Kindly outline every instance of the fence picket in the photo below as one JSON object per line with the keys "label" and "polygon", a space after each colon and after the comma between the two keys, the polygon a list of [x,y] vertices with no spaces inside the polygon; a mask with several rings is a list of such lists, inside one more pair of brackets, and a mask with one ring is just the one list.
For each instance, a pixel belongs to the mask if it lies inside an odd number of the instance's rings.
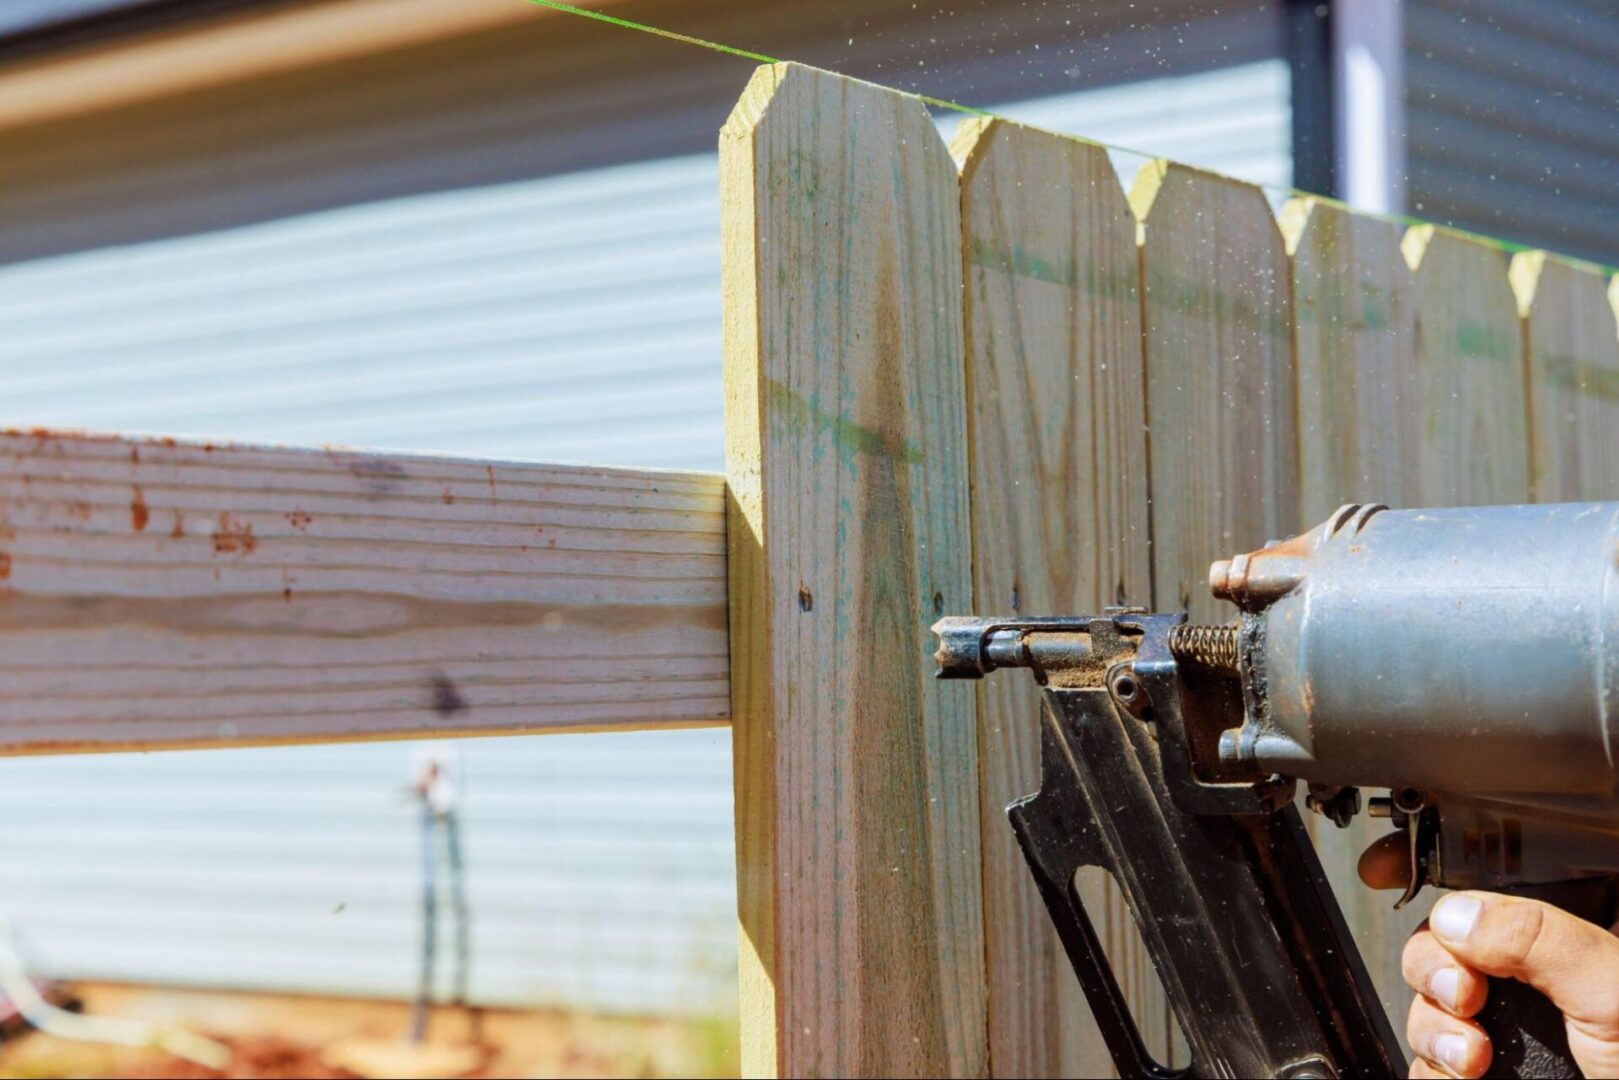
{"label": "fence picket", "polygon": [[973,689],[931,678],[931,623],[942,613],[970,610],[972,599],[963,370],[960,212],[956,170],[923,105],[917,98],[798,65],[779,64],[758,70],[720,137],[726,307],[726,423],[731,500],[729,552],[745,1071],[752,1075],[975,1076],[988,1071]]}
{"label": "fence picket", "polygon": [[1474,239],[1429,224],[1409,228],[1401,246],[1412,272],[1416,325],[1416,362],[1421,398],[1417,505],[1458,506],[1522,503],[1529,499],[1527,414],[1517,304],[1508,282],[1506,260],[1501,252]]}
{"label": "fence picket", "polygon": [[[1099,611],[1105,604],[1149,600],[1145,435],[1135,222],[1106,152],[1098,146],[1000,121],[966,122],[951,145],[962,172],[976,609],[1014,614]],[[1006,820],[1005,805],[1039,786],[1038,689],[1029,678],[1003,677],[979,685],[979,736],[992,1072],[1001,1077],[1101,1075],[1112,1065]],[[1116,887],[1099,880],[1086,883],[1084,899],[1137,1008],[1161,1037],[1167,1026],[1164,1004]]]}
{"label": "fence picket", "polygon": [[1619,338],[1615,325],[1615,312],[1604,276],[1597,269],[1535,251],[1515,254],[1509,272],[1523,322],[1524,351],[1528,365],[1533,499],[1540,502],[1604,500],[1619,498]]}
{"label": "fence picket", "polygon": [[1229,605],[1214,600],[1206,587],[1209,561],[1295,532],[1299,521],[1291,303],[1286,252],[1271,209],[1258,187],[1174,163],[1156,160],[1142,167],[1130,191],[1130,202],[1141,225],[1140,255],[1153,547],[1153,602],[1156,610],[1189,610],[1193,621],[1224,622],[1232,613]]}
{"label": "fence picket", "polygon": [[1142,227],[1141,263],[1154,548],[1154,600],[1158,610],[1189,610],[1194,621],[1225,621],[1232,608],[1211,598],[1206,582],[1209,561],[1294,533],[1299,525],[1297,444],[1291,308],[1287,255],[1275,219],[1259,187],[1164,160],[1142,166],[1129,197]]}

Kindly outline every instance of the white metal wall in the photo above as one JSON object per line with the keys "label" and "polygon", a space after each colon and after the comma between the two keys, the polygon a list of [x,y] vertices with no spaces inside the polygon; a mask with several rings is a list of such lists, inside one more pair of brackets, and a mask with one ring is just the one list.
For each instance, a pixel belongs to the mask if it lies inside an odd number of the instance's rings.
{"label": "white metal wall", "polygon": [[723,467],[720,420],[717,172],[712,154],[697,154],[523,181],[372,202],[210,232],[0,266],[0,353],[11,388],[3,415],[37,422],[294,443],[342,442],[375,447],[718,470]]}
{"label": "white metal wall", "polygon": [[1251,62],[1196,75],[1174,76],[1133,82],[1118,86],[1004,103],[991,111],[1046,129],[1072,133],[1119,148],[1110,154],[1127,189],[1137,169],[1151,157],[1167,157],[1266,186],[1273,201],[1284,198],[1292,180],[1290,72],[1284,59]]}
{"label": "white metal wall", "polygon": [[1608,263],[1619,263],[1619,5],[1607,0],[1406,0],[1406,115],[1409,210],[1413,215]]}
{"label": "white metal wall", "polygon": [[[504,178],[518,127],[492,120],[512,107],[463,97],[420,125],[458,141],[393,152],[391,182],[409,190],[411,162],[472,177],[450,187],[291,212],[278,188],[282,157],[305,161],[308,185],[334,187],[375,167],[357,130],[347,158],[334,150],[359,105],[326,100],[324,127],[281,126],[328,148],[269,147],[248,121],[238,142],[204,129],[195,160],[173,157],[186,136],[172,131],[133,138],[123,174],[60,188],[36,160],[37,180],[0,195],[0,422],[713,469],[721,467],[717,176],[712,152],[663,154],[615,165],[591,165],[596,148],[534,161],[531,179]],[[403,791],[413,747],[400,744],[0,761],[0,903],[27,934],[32,953],[49,974],[183,984],[398,995],[411,991],[416,949],[416,817]],[[632,1010],[734,1009],[734,896],[728,737],[721,731],[479,740],[462,743],[475,940],[474,997],[488,1003],[555,1003]],[[1122,141],[1272,183],[1288,180],[1286,68],[1276,60],[1024,101],[1005,110],[1034,123]],[[636,139],[666,107],[665,137],[692,105],[649,73],[600,138]],[[378,94],[365,72],[314,84],[311,94]],[[178,229],[195,185],[208,187],[197,213],[222,215],[207,231]],[[84,155],[71,131],[41,154]],[[532,102],[530,127],[567,124]],[[735,96],[746,70],[731,69],[722,101]],[[232,152],[275,163],[249,169]]]}
{"label": "white metal wall", "polygon": [[[7,823],[0,851],[0,898],[40,970],[57,975],[166,984],[403,996],[414,986],[419,930],[417,816],[405,791],[413,747],[391,744],[21,760],[0,767],[0,810]],[[473,913],[474,998],[490,1003],[575,1005],[623,1010],[724,1010],[734,1006],[734,902],[728,740],[718,731],[660,735],[502,739],[462,743],[466,804],[463,826]],[[448,926],[440,956],[441,987],[448,987]]]}

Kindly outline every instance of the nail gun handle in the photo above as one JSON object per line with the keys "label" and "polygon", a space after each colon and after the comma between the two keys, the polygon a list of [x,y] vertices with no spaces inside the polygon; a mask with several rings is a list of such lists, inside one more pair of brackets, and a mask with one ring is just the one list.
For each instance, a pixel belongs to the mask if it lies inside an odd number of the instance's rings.
{"label": "nail gun handle", "polygon": [[[1120,1075],[1164,1078],[1381,1076],[1405,1073],[1396,1038],[1338,910],[1302,823],[1291,803],[1269,814],[1192,814],[1176,803],[1164,775],[1158,734],[1148,724],[1117,709],[1105,688],[1047,688],[1041,698],[1041,789],[1008,807],[1008,816]],[[1089,866],[1106,870],[1119,888],[1184,1039],[1190,1059],[1184,1069],[1170,1069],[1150,1055],[1073,881],[1077,870]],[[1175,730],[1166,713],[1177,705],[1167,676],[1138,662],[1132,669],[1164,731]]]}
{"label": "nail gun handle", "polygon": [[[1551,1080],[1578,1080],[1583,1076],[1570,1051],[1563,1015],[1551,1001],[1533,987],[1513,979],[1491,979],[1485,1005],[1475,1018],[1489,1035],[1494,1052],[1487,1078],[1547,1078]],[[1593,878],[1547,885],[1527,886],[1502,891],[1550,903],[1579,917],[1608,927],[1615,919],[1615,894],[1613,878]]]}
{"label": "nail gun handle", "polygon": [[[1118,983],[1102,943],[1073,883],[1072,870],[1081,865],[1100,865],[1090,857],[1065,868],[1066,872],[1052,873],[1037,854],[1029,857],[1035,880],[1092,1011],[1092,1015],[1109,1048],[1119,1075],[1153,1080],[1169,1080],[1182,1074],[1157,1062],[1140,1034],[1127,1000]],[[1016,828],[1023,823],[1014,807],[1013,820]],[[1026,834],[1020,827],[1019,837],[1029,852]]]}

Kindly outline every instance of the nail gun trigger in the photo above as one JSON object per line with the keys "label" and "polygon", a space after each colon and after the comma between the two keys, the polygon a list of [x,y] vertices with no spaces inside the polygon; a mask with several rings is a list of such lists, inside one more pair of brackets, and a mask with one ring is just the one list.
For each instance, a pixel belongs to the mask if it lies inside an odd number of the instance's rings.
{"label": "nail gun trigger", "polygon": [[1409,837],[1411,872],[1408,884],[1400,899],[1394,904],[1394,910],[1400,910],[1412,900],[1430,880],[1430,854],[1433,850],[1438,828],[1437,807],[1425,806],[1408,818],[1407,830]]}

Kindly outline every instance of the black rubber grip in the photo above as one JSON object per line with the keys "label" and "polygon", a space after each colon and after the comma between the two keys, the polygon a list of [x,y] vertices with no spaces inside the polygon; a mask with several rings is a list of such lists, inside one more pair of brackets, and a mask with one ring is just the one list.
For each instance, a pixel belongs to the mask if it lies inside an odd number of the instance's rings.
{"label": "black rubber grip", "polygon": [[1486,1004],[1477,1017],[1490,1037],[1494,1053],[1487,1077],[1531,1077],[1549,1080],[1577,1080],[1583,1076],[1572,1058],[1562,1014],[1546,997],[1528,985],[1512,979],[1492,979]]}
{"label": "black rubber grip", "polygon": [[[1493,1053],[1491,1067],[1485,1075],[1492,1078],[1544,1078],[1548,1080],[1575,1080],[1583,1077],[1570,1052],[1563,1016],[1550,1000],[1529,985],[1513,979],[1491,979],[1487,1002],[1476,1018],[1491,1038]],[[1613,879],[1596,878],[1508,890],[1510,894],[1541,900],[1605,927],[1612,925],[1615,917],[1615,891]]]}

